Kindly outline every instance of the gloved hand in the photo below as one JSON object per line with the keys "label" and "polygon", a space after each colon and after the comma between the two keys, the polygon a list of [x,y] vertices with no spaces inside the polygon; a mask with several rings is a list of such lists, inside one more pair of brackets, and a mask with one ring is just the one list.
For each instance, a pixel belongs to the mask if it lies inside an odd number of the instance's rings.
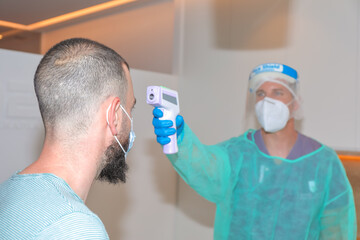
{"label": "gloved hand", "polygon": [[173,126],[173,122],[170,120],[160,120],[159,118],[163,117],[163,113],[160,109],[155,107],[153,111],[153,116],[154,116],[152,124],[153,124],[155,131],[156,136],[157,134],[157,142],[163,145],[170,143],[170,139],[169,136],[174,134],[176,130],[178,139],[183,130],[184,126],[184,120],[182,116],[181,115],[177,115],[176,120],[176,128],[178,129],[170,128]]}

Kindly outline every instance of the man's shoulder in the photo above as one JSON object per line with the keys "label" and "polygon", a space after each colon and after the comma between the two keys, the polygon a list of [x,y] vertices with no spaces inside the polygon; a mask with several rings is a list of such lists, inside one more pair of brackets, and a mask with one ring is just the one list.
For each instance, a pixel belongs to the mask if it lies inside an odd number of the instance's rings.
{"label": "man's shoulder", "polygon": [[313,152],[315,156],[319,156],[323,161],[335,163],[337,164],[340,163],[340,159],[339,159],[338,155],[334,149],[327,145],[319,141],[304,135],[302,136],[304,136],[309,140],[307,144],[312,146],[314,148],[314,152]]}
{"label": "man's shoulder", "polygon": [[104,226],[100,219],[96,215],[91,213],[79,212],[73,212],[63,216],[55,221],[38,233],[37,238],[42,239],[109,239],[108,235]]}
{"label": "man's shoulder", "polygon": [[334,149],[318,140],[314,138],[308,136],[301,133],[298,134],[307,142],[307,144],[311,145],[315,148],[320,150],[321,148],[321,152],[324,152],[329,155],[337,156],[337,155]]}
{"label": "man's shoulder", "polygon": [[[27,174],[21,175],[15,174],[6,181],[0,185],[0,196],[4,197],[11,196],[14,202],[19,201],[30,201],[29,203],[33,203],[37,204],[41,202],[49,202],[49,204],[57,203],[67,201],[73,199],[77,202],[82,202],[82,201],[64,180],[52,174],[44,173],[46,174]],[[53,203],[48,201],[53,199]],[[34,198],[34,202],[30,200]]]}
{"label": "man's shoulder", "polygon": [[0,225],[3,226],[2,231],[17,233],[18,229],[25,229],[29,230],[28,235],[30,236],[39,232],[57,222],[61,219],[66,218],[66,216],[89,222],[89,219],[95,219],[95,222],[101,222],[96,215],[89,210],[83,202],[62,179],[50,174],[32,174],[28,175],[15,175],[0,185]]}

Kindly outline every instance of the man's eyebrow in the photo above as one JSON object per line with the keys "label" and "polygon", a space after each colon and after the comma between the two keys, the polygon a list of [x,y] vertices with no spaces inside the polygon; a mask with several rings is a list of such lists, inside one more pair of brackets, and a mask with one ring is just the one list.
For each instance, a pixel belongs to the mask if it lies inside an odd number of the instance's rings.
{"label": "man's eyebrow", "polygon": [[275,88],[271,90],[274,91],[280,91],[278,90],[284,91],[284,88]]}

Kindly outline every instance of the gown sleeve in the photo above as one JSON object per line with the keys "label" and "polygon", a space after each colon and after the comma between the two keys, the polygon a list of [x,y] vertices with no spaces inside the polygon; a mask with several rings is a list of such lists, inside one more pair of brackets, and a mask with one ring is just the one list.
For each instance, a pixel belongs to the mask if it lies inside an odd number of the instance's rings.
{"label": "gown sleeve", "polygon": [[221,201],[227,190],[231,176],[230,159],[227,149],[227,145],[229,140],[215,145],[203,145],[200,141],[188,126],[185,124],[184,129],[183,138],[178,145],[179,151],[175,154],[167,155],[175,169],[188,185],[190,185],[195,191],[208,200],[215,203]]}

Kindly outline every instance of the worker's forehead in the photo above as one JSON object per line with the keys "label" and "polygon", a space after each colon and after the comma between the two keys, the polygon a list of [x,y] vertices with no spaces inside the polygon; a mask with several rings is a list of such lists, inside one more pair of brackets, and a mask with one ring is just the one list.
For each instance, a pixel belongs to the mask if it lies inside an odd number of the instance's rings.
{"label": "worker's forehead", "polygon": [[283,89],[287,91],[289,91],[286,86],[283,85],[286,83],[279,81],[280,82],[266,81],[262,83],[258,88],[258,90],[273,89]]}

